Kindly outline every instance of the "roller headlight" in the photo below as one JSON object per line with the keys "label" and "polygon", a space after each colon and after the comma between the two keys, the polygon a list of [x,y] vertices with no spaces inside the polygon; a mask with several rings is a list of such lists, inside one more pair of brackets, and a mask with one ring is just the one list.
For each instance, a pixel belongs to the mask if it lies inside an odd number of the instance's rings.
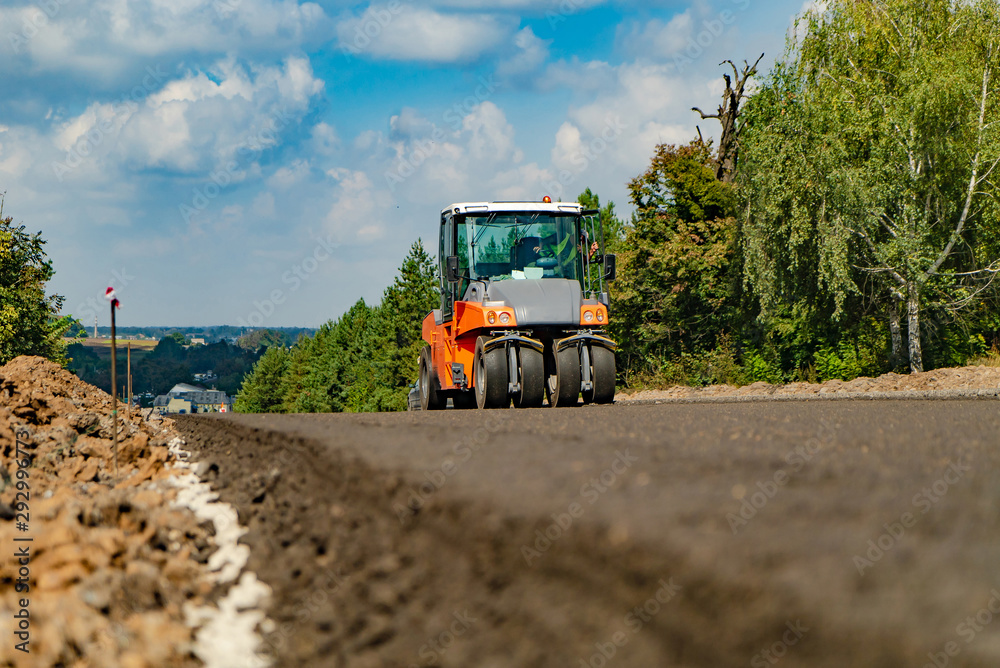
{"label": "roller headlight", "polygon": [[588,323],[592,323],[594,319],[594,315],[592,311],[588,310],[584,312],[584,321]]}
{"label": "roller headlight", "polygon": [[502,312],[499,316],[500,323],[504,325],[509,324],[511,319],[509,313]]}

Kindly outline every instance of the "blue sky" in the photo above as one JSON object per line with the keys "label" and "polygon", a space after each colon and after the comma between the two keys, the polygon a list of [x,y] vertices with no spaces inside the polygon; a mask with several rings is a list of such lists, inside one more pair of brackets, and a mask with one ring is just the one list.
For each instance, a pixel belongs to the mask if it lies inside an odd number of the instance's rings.
{"label": "blue sky", "polygon": [[720,61],[765,58],[765,70],[782,53],[789,28],[808,5],[801,0],[618,1],[590,0],[394,0],[376,3],[283,0],[4,0],[0,15],[0,190],[7,193],[4,212],[44,236],[57,273],[49,289],[66,297],[65,312],[106,327],[105,286],[115,285],[123,305],[118,321],[124,325],[316,326],[341,314],[360,297],[376,304],[414,240],[434,246],[438,211],[454,201],[559,198],[573,201],[587,186],[628,214],[626,181],[644,171],[657,143],[686,143],[699,123],[706,135],[718,133],[713,121],[699,122],[690,107],[715,108],[722,88]]}

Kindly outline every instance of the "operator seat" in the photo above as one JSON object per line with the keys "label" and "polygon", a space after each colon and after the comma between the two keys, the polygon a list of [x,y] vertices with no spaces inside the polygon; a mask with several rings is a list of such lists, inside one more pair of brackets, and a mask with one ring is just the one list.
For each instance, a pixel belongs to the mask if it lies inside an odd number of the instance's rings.
{"label": "operator seat", "polygon": [[538,237],[525,237],[520,240],[511,250],[513,269],[523,271],[525,267],[536,261],[540,254],[533,249],[541,245],[541,239]]}

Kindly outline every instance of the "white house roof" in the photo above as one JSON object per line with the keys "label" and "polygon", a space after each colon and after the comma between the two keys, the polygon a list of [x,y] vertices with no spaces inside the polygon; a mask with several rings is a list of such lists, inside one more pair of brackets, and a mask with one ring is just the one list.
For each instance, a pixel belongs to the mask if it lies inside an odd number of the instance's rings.
{"label": "white house roof", "polygon": [[185,383],[181,383],[174,386],[167,394],[179,394],[193,392],[202,392],[206,391],[206,388],[195,386]]}
{"label": "white house roof", "polygon": [[515,212],[562,213],[580,213],[584,210],[581,204],[573,202],[554,202],[550,203],[538,202],[474,202],[472,203],[459,203],[453,204],[443,210],[442,215],[451,212],[462,214],[470,213]]}

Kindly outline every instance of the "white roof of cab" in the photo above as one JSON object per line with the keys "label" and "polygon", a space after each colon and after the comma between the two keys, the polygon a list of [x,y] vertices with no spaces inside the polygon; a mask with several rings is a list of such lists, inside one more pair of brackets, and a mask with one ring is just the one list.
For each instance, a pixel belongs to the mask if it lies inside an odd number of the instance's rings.
{"label": "white roof of cab", "polygon": [[441,214],[452,212],[462,214],[470,213],[475,214],[482,214],[496,212],[527,212],[550,213],[579,213],[583,211],[583,206],[575,202],[554,202],[550,203],[538,202],[477,202],[475,203],[456,203],[444,209]]}

